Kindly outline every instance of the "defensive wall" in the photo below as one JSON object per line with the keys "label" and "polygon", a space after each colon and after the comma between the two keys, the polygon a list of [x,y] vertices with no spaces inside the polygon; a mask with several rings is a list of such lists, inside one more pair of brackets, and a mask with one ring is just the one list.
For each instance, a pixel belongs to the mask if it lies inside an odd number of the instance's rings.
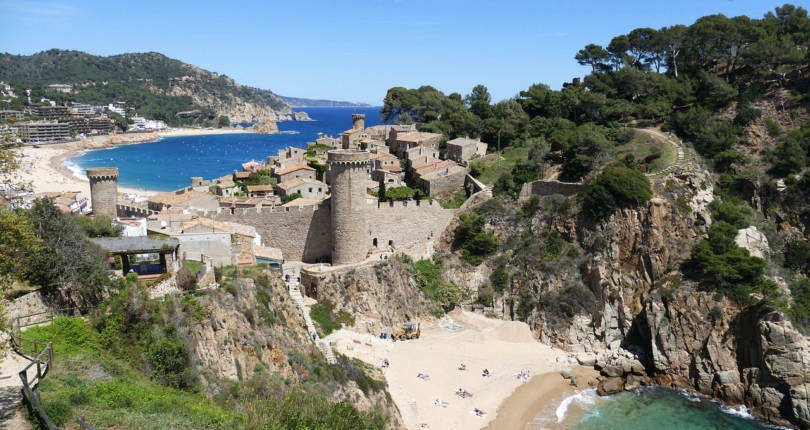
{"label": "defensive wall", "polygon": [[567,196],[571,196],[577,194],[581,189],[583,185],[582,183],[574,183],[562,182],[555,180],[539,180],[523,184],[519,196],[520,199],[526,199],[534,195],[547,196],[557,194]]}
{"label": "defensive wall", "polygon": [[[330,204],[324,203],[310,206],[275,208],[250,208],[219,211],[216,215],[212,212],[198,212],[199,215],[222,221],[241,223],[256,228],[266,246],[281,248],[285,260],[310,262],[329,261],[332,253],[332,213]],[[429,257],[433,252],[433,246],[452,220],[456,210],[442,208],[438,201],[418,201],[375,202],[365,204],[366,228],[355,241],[364,253],[373,250],[402,252],[416,259]]]}

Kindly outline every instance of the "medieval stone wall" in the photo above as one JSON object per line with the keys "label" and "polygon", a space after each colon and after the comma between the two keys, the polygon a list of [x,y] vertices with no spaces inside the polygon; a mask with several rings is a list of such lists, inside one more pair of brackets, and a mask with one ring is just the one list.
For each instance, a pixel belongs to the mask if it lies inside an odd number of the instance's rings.
{"label": "medieval stone wall", "polygon": [[556,181],[543,180],[539,180],[523,184],[521,189],[520,196],[521,199],[529,198],[533,195],[538,195],[545,196],[557,194],[568,196],[576,195],[582,187],[582,183],[572,183]]}
{"label": "medieval stone wall", "polygon": [[216,216],[216,220],[239,223],[252,226],[257,230],[266,246],[282,249],[284,259],[290,261],[317,262],[321,257],[330,257],[332,248],[331,225],[331,213],[329,205],[322,204],[313,206],[294,207],[258,210],[254,209],[236,209],[233,214],[223,210]]}
{"label": "medieval stone wall", "polygon": [[449,209],[443,209],[437,201],[397,201],[368,205],[368,234],[363,245],[369,249],[374,249],[374,238],[378,239],[376,249],[381,250],[387,250],[392,247],[395,252],[405,253],[415,259],[427,258],[433,254],[433,246],[450,223],[456,211]]}

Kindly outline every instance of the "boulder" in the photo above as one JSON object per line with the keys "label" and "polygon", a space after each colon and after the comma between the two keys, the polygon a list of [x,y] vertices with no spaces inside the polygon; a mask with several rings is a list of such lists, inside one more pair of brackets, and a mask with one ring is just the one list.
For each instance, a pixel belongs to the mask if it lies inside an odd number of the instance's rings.
{"label": "boulder", "polygon": [[583,366],[593,367],[597,362],[597,360],[595,356],[588,354],[580,354],[576,356],[576,358],[579,364]]}
{"label": "boulder", "polygon": [[621,392],[624,388],[624,380],[619,377],[612,377],[599,383],[597,387],[597,392],[600,396],[604,396]]}
{"label": "boulder", "polygon": [[608,365],[601,369],[601,374],[610,378],[616,377],[620,377],[624,375],[623,367]]}
{"label": "boulder", "polygon": [[574,374],[572,370],[573,369],[568,368],[567,369],[563,369],[560,373],[563,378],[566,379],[570,379],[574,378]]}

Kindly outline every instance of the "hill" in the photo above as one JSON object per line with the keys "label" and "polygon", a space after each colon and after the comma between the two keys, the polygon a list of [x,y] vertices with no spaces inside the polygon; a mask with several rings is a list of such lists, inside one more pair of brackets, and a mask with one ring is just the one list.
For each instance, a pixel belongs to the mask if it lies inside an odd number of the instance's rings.
{"label": "hill", "polygon": [[371,107],[371,105],[364,103],[358,103],[343,101],[336,101],[317,99],[311,99],[280,96],[279,96],[283,101],[292,107]]}
{"label": "hill", "polygon": [[[103,105],[122,100],[140,115],[176,124],[181,121],[177,113],[197,110],[210,119],[225,115],[233,122],[257,122],[287,119],[293,114],[289,105],[271,91],[240,85],[231,78],[153,52],[116,55],[107,57],[91,55],[83,52],[54,49],[27,56],[0,54],[0,79],[16,88],[21,103],[26,89],[31,89],[31,100],[35,102],[44,97],[59,102],[74,102]],[[48,89],[48,84],[71,84],[74,90],[68,94]]]}

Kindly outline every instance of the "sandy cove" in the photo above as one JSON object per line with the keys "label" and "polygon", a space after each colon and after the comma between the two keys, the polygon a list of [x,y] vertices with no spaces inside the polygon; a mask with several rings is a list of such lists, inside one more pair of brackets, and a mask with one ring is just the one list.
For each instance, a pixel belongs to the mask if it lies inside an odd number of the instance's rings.
{"label": "sandy cove", "polygon": [[[163,137],[247,133],[249,131],[230,129],[223,130],[219,129],[210,130],[192,129],[173,129],[165,131],[146,133],[134,133],[114,134],[90,137],[85,139],[71,142],[37,145],[41,147],[26,146],[15,150],[22,154],[22,168],[13,179],[14,183],[21,182],[30,184],[35,193],[48,192],[80,192],[89,199],[90,193],[89,182],[73,175],[71,171],[62,164],[64,160],[85,151],[107,148],[118,145],[151,142]],[[130,188],[118,186],[119,191],[145,196],[155,195],[157,191]]]}
{"label": "sandy cove", "polygon": [[[574,390],[558,371],[569,365],[558,364],[557,357],[567,357],[564,351],[552,349],[534,339],[528,326],[521,322],[490,319],[477,314],[456,310],[450,314],[455,322],[464,327],[452,332],[434,323],[422,323],[422,336],[417,340],[393,342],[344,330],[333,333],[326,338],[335,345],[335,351],[361,360],[379,368],[386,357],[391,365],[382,369],[388,383],[388,391],[398,407],[408,429],[420,429],[423,423],[434,429],[522,429],[551,401],[564,398],[565,394]],[[515,376],[521,371],[529,371],[534,377],[525,385]],[[460,388],[469,391],[474,397],[464,399],[454,394]],[[487,413],[486,417],[480,418],[471,413],[475,407]],[[434,405],[438,398],[447,403],[445,407]],[[483,377],[481,372],[487,368],[493,376]],[[429,381],[416,376],[421,373],[429,375]],[[466,365],[466,372],[458,369],[462,363]]]}

